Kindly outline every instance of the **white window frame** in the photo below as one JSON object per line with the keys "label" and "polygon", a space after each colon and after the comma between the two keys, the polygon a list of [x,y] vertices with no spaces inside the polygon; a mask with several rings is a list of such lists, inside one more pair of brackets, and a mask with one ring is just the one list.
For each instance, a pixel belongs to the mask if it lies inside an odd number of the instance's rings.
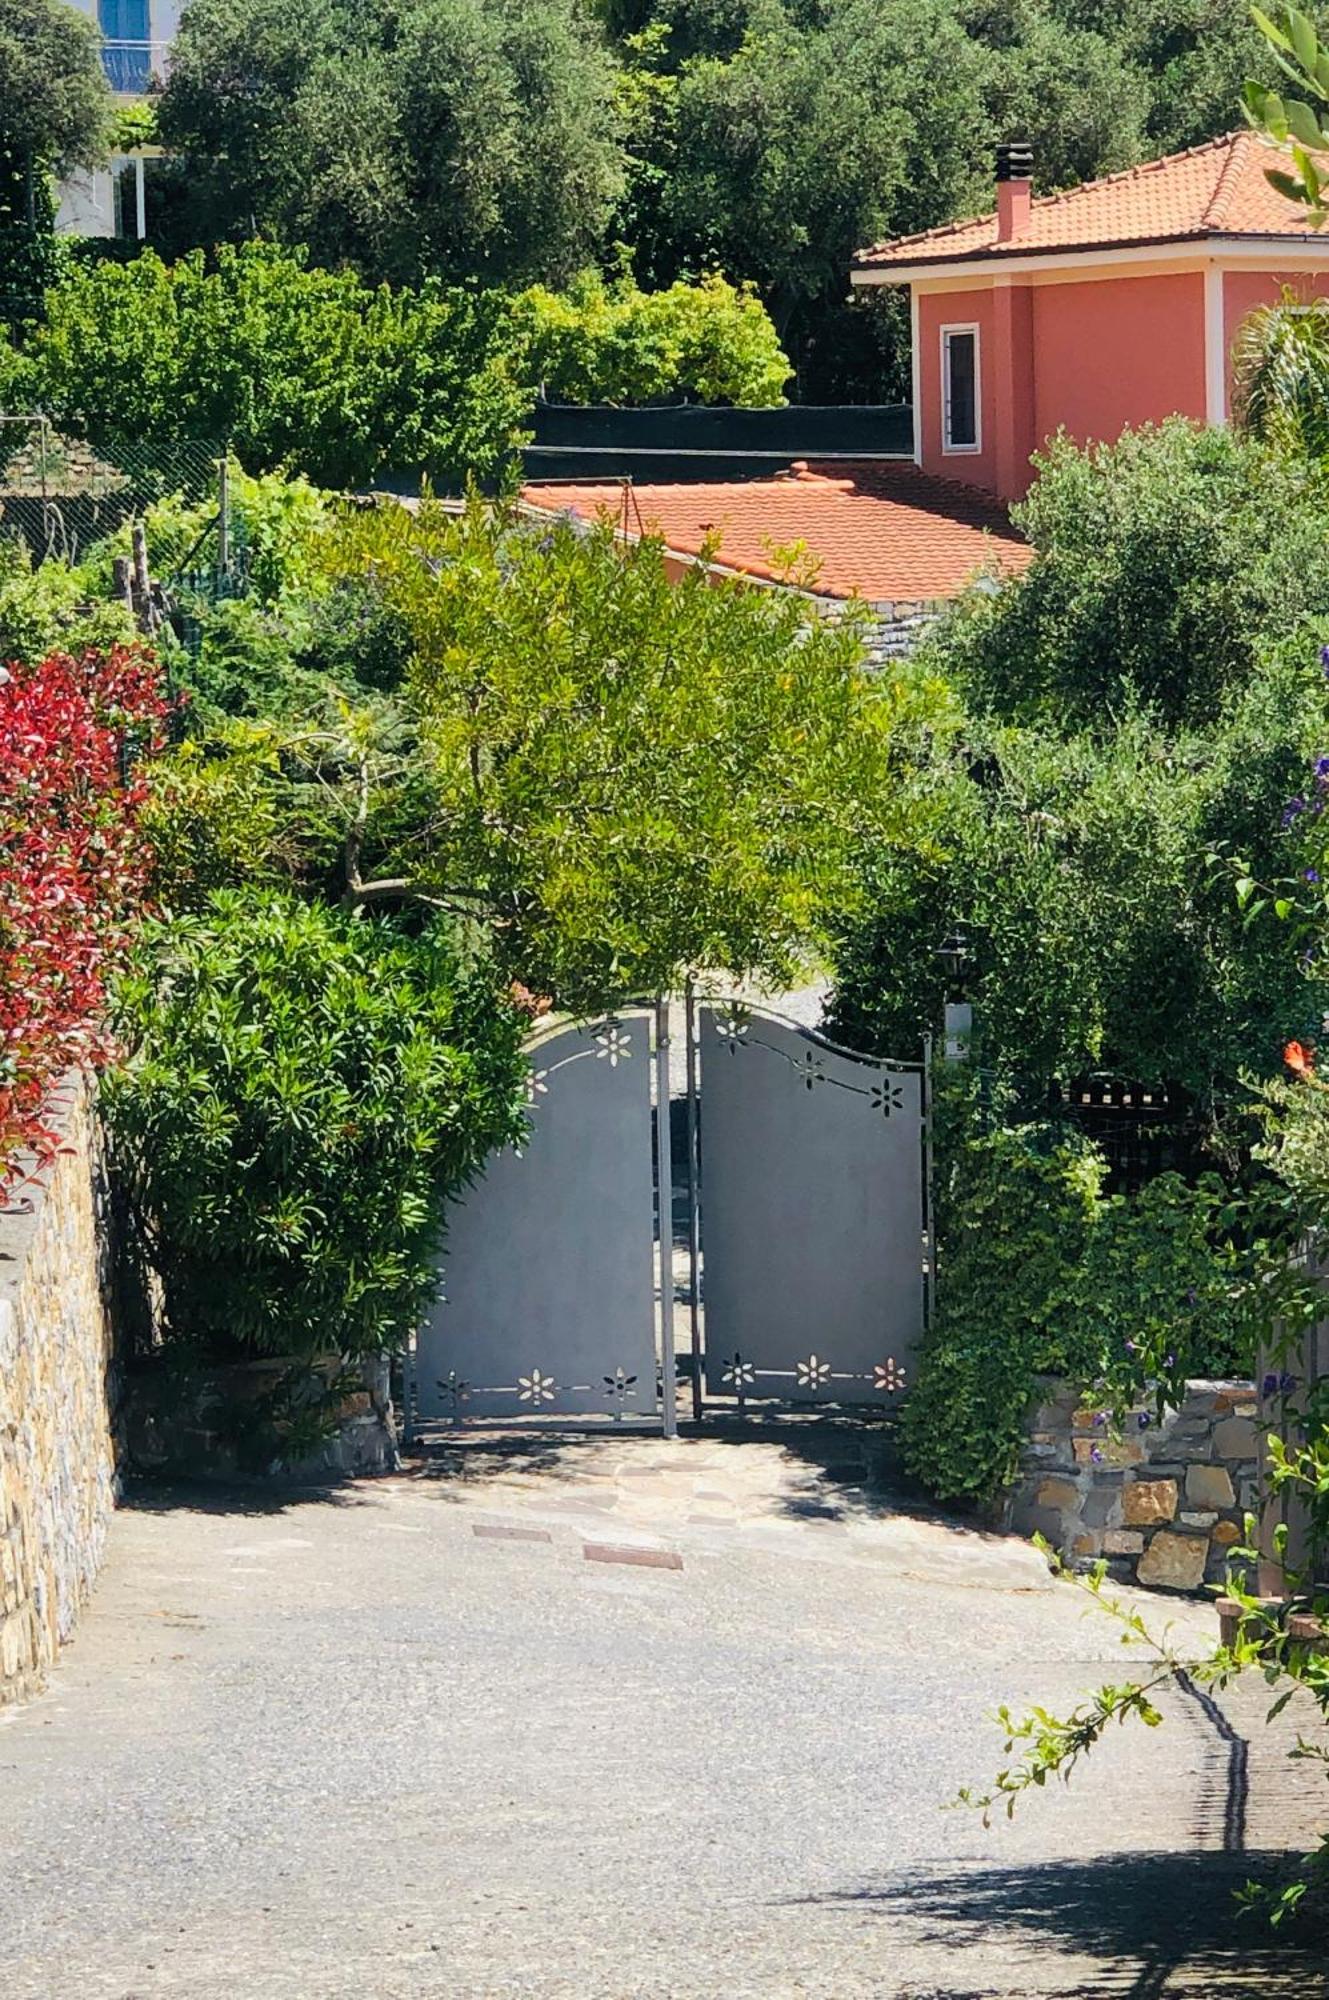
{"label": "white window frame", "polygon": [[[977,455],[982,451],[981,329],[977,322],[944,323],[939,330],[942,451],[944,455]],[[955,444],[950,437],[949,341],[956,334],[972,335],[973,341],[974,365],[974,442]]]}

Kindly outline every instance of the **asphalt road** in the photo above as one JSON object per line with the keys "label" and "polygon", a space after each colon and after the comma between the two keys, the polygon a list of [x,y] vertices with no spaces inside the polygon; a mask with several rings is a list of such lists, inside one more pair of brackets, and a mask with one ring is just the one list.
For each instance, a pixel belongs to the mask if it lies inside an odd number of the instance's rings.
{"label": "asphalt road", "polygon": [[[1324,1956],[1281,1953],[1232,1923],[1229,1886],[1313,1833],[1321,1800],[1260,1724],[1264,1688],[1229,1698],[1219,1716],[1179,1694],[1162,1731],[1118,1731],[1070,1791],[1055,1790],[992,1832],[942,1803],[1000,1762],[990,1712],[1000,1700],[1061,1703],[1123,1666],[1110,1627],[1025,1549],[892,1510],[808,1435],[789,1444],[615,1440],[514,1457],[469,1450],[405,1477],[287,1506],[177,1492],[139,1493],[120,1515],[97,1600],[46,1695],[0,1717],[0,1994],[7,2000],[406,2000],[518,1995],[554,2000],[892,1996],[894,2000],[1329,1995]],[[1208,1608],[1178,1608],[1197,1640],[1213,1627]]]}

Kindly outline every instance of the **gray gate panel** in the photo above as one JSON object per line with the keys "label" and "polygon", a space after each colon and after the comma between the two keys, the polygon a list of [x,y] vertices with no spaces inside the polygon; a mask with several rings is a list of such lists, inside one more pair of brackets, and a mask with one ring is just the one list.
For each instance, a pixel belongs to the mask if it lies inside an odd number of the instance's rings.
{"label": "gray gate panel", "polygon": [[893,1403],[911,1380],[924,1317],[923,1077],[920,1069],[855,1060],[812,1034],[747,1010],[701,1009],[701,1188],[707,1389],[714,1395],[857,1403]]}
{"label": "gray gate panel", "polygon": [[482,1179],[449,1209],[442,1296],[418,1336],[415,1367],[417,1412],[421,1420],[599,1414],[653,1418],[657,1415],[649,1016],[635,1012],[590,1029],[564,1028],[532,1048],[530,1134],[521,1152],[505,1151],[492,1159]]}

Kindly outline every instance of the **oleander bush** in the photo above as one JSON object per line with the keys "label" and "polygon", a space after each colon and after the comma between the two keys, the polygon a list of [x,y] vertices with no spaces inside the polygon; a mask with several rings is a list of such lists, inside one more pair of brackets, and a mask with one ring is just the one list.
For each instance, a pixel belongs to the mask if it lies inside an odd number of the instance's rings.
{"label": "oleander bush", "polygon": [[112,1024],[128,1053],[104,1082],[104,1111],[142,1251],[161,1284],[165,1342],[172,1355],[210,1363],[268,1357],[288,1360],[295,1378],[331,1355],[347,1362],[398,1348],[413,1330],[435,1286],[445,1203],[477,1173],[490,1150],[520,1136],[523,1100],[522,1018],[491,978],[485,960],[443,923],[409,937],[386,920],[360,917],[273,890],[218,890],[194,913],[149,920],[114,994]]}

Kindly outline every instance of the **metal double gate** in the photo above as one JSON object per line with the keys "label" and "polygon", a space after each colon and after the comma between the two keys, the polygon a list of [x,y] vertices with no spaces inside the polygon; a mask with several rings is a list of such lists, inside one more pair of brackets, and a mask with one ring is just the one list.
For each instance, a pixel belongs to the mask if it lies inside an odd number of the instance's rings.
{"label": "metal double gate", "polygon": [[410,1426],[602,1418],[676,1428],[679,1387],[690,1388],[694,1416],[708,1399],[731,1409],[769,1404],[891,1406],[906,1390],[928,1310],[931,1283],[928,1066],[862,1058],[764,1010],[721,1001],[631,1008],[591,1026],[552,1025],[530,1039],[529,1134],[521,1147],[494,1156],[481,1180],[449,1210],[441,1296],[419,1334],[407,1378]]}

